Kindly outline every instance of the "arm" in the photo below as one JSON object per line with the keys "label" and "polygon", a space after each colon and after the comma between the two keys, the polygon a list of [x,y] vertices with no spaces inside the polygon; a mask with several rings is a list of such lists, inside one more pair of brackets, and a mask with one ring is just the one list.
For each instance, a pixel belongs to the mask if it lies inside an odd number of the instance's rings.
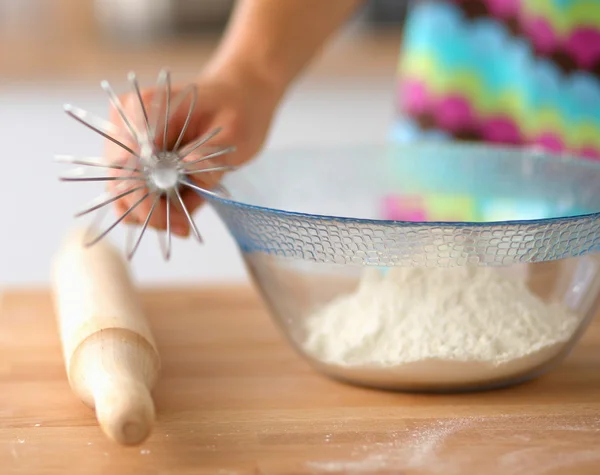
{"label": "arm", "polygon": [[265,82],[282,94],[321,48],[327,40],[350,16],[364,0],[239,0],[231,19],[222,43],[208,69],[210,71],[217,70],[221,73],[254,77],[261,82]]}
{"label": "arm", "polygon": [[[183,143],[188,143],[219,126],[224,130],[209,145],[235,145],[237,150],[229,156],[229,164],[241,164],[251,159],[262,147],[267,135],[276,109],[291,82],[296,78],[330,36],[350,15],[362,0],[239,0],[219,49],[202,72],[196,83],[199,100],[195,104]],[[170,216],[173,232],[186,237],[190,231],[186,216],[179,208],[173,207]],[[170,119],[168,142],[173,144],[182,125],[187,120],[185,107],[181,107]],[[149,222],[150,226],[160,229],[166,228],[166,203],[161,199]],[[127,222],[143,223],[151,208],[151,200],[146,200],[125,218]],[[148,190],[144,189],[115,201],[118,214],[122,214]],[[182,190],[183,200],[191,214],[202,202],[201,196],[191,190]],[[207,186],[219,182],[223,172],[214,173],[193,175],[200,185]],[[139,113],[139,107],[135,107],[136,97],[122,97],[127,113],[134,117]],[[122,150],[110,142],[107,147],[107,160],[117,163]],[[149,105],[155,92],[153,88],[143,91],[143,101]],[[114,108],[111,112],[113,121],[119,124],[119,117]],[[182,90],[181,86],[173,86],[172,95]],[[185,160],[194,160],[190,154]],[[114,186],[115,182],[109,182],[109,187]],[[216,165],[224,165],[217,159]]]}

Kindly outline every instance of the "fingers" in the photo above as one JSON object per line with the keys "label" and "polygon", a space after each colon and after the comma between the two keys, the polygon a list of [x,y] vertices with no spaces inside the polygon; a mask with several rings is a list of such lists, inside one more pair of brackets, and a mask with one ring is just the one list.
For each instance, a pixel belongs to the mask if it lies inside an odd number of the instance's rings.
{"label": "fingers", "polygon": [[[199,137],[205,136],[222,127],[221,131],[204,145],[194,151],[182,160],[190,174],[189,177],[194,183],[203,188],[211,189],[220,182],[229,167],[237,167],[246,161],[245,149],[236,147],[236,141],[242,134],[235,118],[222,114],[212,120],[210,124],[200,133]],[[202,170],[214,170],[212,171],[202,172]]]}
{"label": "fingers", "polygon": [[[140,153],[140,147],[136,139],[143,137],[147,134],[146,112],[142,107],[136,94],[130,93],[111,100],[109,116],[111,121],[118,127],[130,133],[123,133],[128,138],[126,143],[135,153]],[[107,141],[105,151],[105,155],[108,161],[121,164],[127,164],[131,167],[137,167],[140,171],[139,173],[123,170],[111,170],[111,176],[135,176],[141,173],[141,165],[136,157],[131,154],[127,155],[122,149]],[[150,196],[135,207],[127,216],[124,221],[131,224],[139,224],[144,222],[152,207],[154,197]],[[140,200],[149,190],[145,187],[140,190],[130,194],[116,201],[114,205],[117,216],[121,216]],[[148,225],[159,229],[166,229],[166,205],[162,199],[154,209]],[[144,103],[148,104],[152,99],[154,93],[150,90],[142,90],[140,94]],[[119,185],[109,181],[107,188],[111,193],[116,194],[115,188]],[[138,185],[142,182],[130,182]]]}
{"label": "fingers", "polygon": [[[232,145],[236,130],[230,118],[222,117],[217,120],[201,107],[197,100],[196,86],[183,89],[178,88],[170,94],[171,104],[167,114],[166,102],[167,94],[166,89],[148,88],[140,91],[140,97],[134,92],[116,98],[112,96],[110,107],[110,121],[123,130],[124,143],[136,153],[140,153],[140,146],[135,138],[136,135],[144,137],[156,127],[155,132],[152,136],[158,150],[162,150],[165,139],[167,140],[166,149],[171,150],[176,144],[179,149],[213,130],[211,124],[217,124],[224,127],[222,131],[204,145],[184,159],[184,163],[189,163],[205,156],[212,151]],[[154,194],[139,202],[150,190],[144,187],[115,201],[113,205],[118,217],[128,212],[124,221],[131,224],[144,224],[154,204]],[[176,197],[172,197],[169,216],[172,233],[182,237],[189,236],[191,229],[187,217]],[[244,161],[234,153],[227,153],[189,166],[190,171],[220,167],[239,163]],[[129,154],[120,147],[107,141],[105,155],[108,161],[141,168],[137,158]],[[150,227],[160,230],[165,230],[167,226],[167,205],[166,198],[162,197],[155,207],[148,223]],[[189,175],[190,179],[202,188],[211,189],[219,182],[224,174],[223,170]],[[183,186],[180,191],[182,199],[189,213],[193,214],[204,202],[196,190]],[[112,176],[133,176],[137,172],[122,170],[111,170]],[[115,197],[118,193],[115,188],[121,181],[106,184]],[[134,181],[124,183],[132,188],[143,183]],[[168,118],[168,126],[165,133],[164,125]],[[118,191],[122,193],[127,188],[122,188]]]}

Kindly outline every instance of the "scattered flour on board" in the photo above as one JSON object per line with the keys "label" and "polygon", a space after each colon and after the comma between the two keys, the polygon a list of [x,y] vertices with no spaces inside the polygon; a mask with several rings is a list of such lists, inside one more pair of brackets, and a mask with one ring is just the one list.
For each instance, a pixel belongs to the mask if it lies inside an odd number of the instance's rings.
{"label": "scattered flour on board", "polygon": [[[585,436],[585,446],[593,447],[600,431],[600,418],[585,418],[577,425],[561,423],[558,417],[496,416],[492,417],[468,417],[434,421],[409,430],[392,433],[392,441],[363,445],[353,451],[345,460],[313,461],[306,464],[307,472],[315,475],[326,474],[346,474],[350,475],[412,473],[423,475],[461,475],[465,473],[484,473],[488,475],[542,475],[553,473],[558,469],[576,469],[580,464],[600,463],[600,451],[578,446],[582,439],[574,440],[574,435]],[[456,436],[464,432],[469,431],[468,440],[485,440],[474,450],[470,443],[463,442],[449,447],[449,442]],[[548,444],[547,431],[564,433],[565,445]]]}
{"label": "scattered flour on board", "polygon": [[443,443],[446,438],[470,423],[470,419],[447,421],[438,421],[431,427],[422,428],[417,431],[413,431],[394,433],[392,442],[368,444],[361,446],[352,452],[352,460],[323,462],[311,462],[306,465],[314,471],[310,473],[341,473],[358,474],[377,473],[378,471],[394,469],[400,470],[415,469],[434,465],[441,466],[437,454],[437,447]]}
{"label": "scattered flour on board", "polygon": [[496,269],[487,267],[431,268],[411,268],[397,267],[384,274],[376,269],[367,269],[355,293],[339,297],[307,318],[305,322],[306,337],[302,344],[306,352],[338,373],[358,379],[372,379],[379,376],[388,377],[395,383],[456,384],[470,384],[523,374],[538,367],[559,353],[578,328],[581,319],[559,303],[546,303],[529,290],[524,279],[506,277]]}

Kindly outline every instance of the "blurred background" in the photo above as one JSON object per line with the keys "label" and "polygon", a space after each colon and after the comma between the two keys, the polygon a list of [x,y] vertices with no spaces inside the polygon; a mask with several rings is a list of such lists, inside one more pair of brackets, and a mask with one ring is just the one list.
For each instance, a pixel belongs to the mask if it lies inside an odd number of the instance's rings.
{"label": "blurred background", "polygon": [[[218,42],[234,5],[234,0],[0,0],[0,129],[3,184],[0,198],[0,286],[35,286],[48,284],[50,260],[65,231],[77,222],[72,218],[73,212],[103,189],[93,184],[58,183],[57,175],[63,168],[53,162],[54,154],[102,155],[102,139],[64,114],[62,107],[66,101],[107,118],[108,101],[100,87],[100,80],[108,79],[118,92],[124,92],[127,71],[135,70],[144,86],[152,83],[161,67],[169,67],[174,81],[189,81],[200,71]],[[328,145],[385,141],[393,110],[394,76],[406,3],[401,0],[370,0],[331,42],[289,93],[274,124],[266,147],[281,148],[313,144]],[[208,206],[195,216],[206,242],[203,247],[191,240],[175,240],[172,261],[164,264],[153,232],[145,237],[133,263],[133,270],[139,283],[171,285],[246,281],[247,276],[235,246],[223,225]],[[123,246],[124,233],[118,228],[109,235],[116,244]]]}

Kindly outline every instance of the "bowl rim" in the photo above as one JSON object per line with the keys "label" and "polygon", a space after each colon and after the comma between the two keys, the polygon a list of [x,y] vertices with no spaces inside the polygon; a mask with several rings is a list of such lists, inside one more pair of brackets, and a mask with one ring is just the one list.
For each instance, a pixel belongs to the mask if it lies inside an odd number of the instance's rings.
{"label": "bowl rim", "polygon": [[[494,227],[501,226],[505,228],[570,223],[579,221],[586,222],[600,218],[600,211],[568,216],[558,216],[525,220],[475,221],[411,221],[349,217],[291,211],[266,206],[256,205],[220,196],[214,191],[197,191],[210,202],[243,209],[253,212],[271,213],[282,216],[295,217],[310,220],[351,223],[359,223],[375,225],[448,228],[471,227]],[[548,151],[539,146],[524,146],[492,143],[448,141],[435,142],[414,141],[410,143],[362,143],[342,147],[338,146],[285,147],[265,149],[252,160],[258,159],[266,153],[298,153],[304,151],[308,152],[318,150],[322,152],[333,148],[339,152],[340,148],[373,147],[377,148],[388,147],[411,149],[436,148],[449,148],[459,151],[477,150],[484,152],[494,151],[499,153],[528,155],[540,160],[556,163],[570,163],[580,167],[597,168],[600,173],[600,161],[596,161],[571,153],[559,153]]]}

